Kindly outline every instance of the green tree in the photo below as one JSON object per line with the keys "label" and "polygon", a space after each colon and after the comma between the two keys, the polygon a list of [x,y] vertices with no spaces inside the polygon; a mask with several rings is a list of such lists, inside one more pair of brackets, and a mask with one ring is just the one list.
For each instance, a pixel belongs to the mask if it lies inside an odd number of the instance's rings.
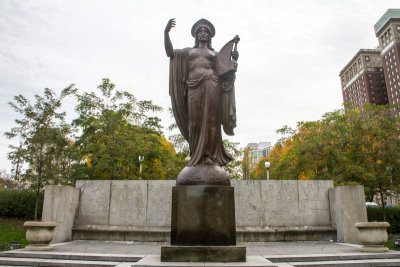
{"label": "green tree", "polygon": [[[131,94],[125,91],[119,91],[115,89],[115,85],[108,79],[103,79],[102,83],[97,88],[101,95],[94,93],[77,94],[78,103],[76,107],[79,117],[72,123],[83,131],[75,143],[78,164],[74,167],[75,175],[78,179],[164,179],[176,177],[174,173],[176,164],[181,164],[172,146],[162,135],[160,119],[149,114],[163,110],[158,106],[149,101],[139,101]],[[145,161],[139,162],[139,156],[143,156]],[[142,165],[142,174],[138,169]]]}
{"label": "green tree", "polygon": [[222,168],[228,173],[228,177],[231,179],[243,179],[242,163],[243,155],[243,149],[239,148],[239,143],[237,142],[232,142],[227,139],[224,139],[223,142],[225,148],[232,156],[232,161]]}
{"label": "green tree", "polygon": [[5,133],[6,137],[10,139],[18,139],[20,145],[16,146],[10,145],[11,152],[7,155],[13,165],[13,178],[22,181],[29,181],[32,187],[36,192],[36,202],[34,219],[37,220],[37,214],[39,195],[44,185],[49,183],[58,184],[62,175],[62,170],[59,163],[63,160],[63,154],[70,142],[68,138],[71,132],[71,128],[69,124],[65,123],[65,112],[59,112],[63,99],[77,90],[71,85],[64,89],[59,96],[54,92],[46,87],[43,96],[35,95],[35,103],[32,105],[28,99],[21,95],[15,96],[13,101],[8,104],[18,113],[22,114],[24,118],[15,120],[17,126]]}
{"label": "green tree", "polygon": [[243,155],[241,163],[241,167],[242,175],[243,179],[248,180],[250,180],[251,176],[251,173],[255,166],[255,165],[253,162],[253,158],[251,153],[250,152],[250,148],[247,147],[243,149]]}
{"label": "green tree", "polygon": [[271,167],[271,177],[278,179],[333,179],[336,185],[360,184],[364,186],[367,199],[371,201],[377,195],[382,201],[383,214],[385,218],[384,204],[387,197],[399,190],[400,178],[400,162],[399,158],[400,152],[400,128],[399,119],[391,115],[392,106],[376,106],[367,104],[360,110],[343,109],[324,114],[321,120],[317,121],[298,123],[296,130],[291,130],[287,126],[277,131],[289,135],[275,146],[270,155]]}

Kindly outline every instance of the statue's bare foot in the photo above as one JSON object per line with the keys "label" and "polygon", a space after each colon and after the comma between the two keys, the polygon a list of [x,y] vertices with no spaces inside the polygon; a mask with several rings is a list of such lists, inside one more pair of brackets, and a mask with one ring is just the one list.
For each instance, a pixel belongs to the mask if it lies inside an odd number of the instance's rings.
{"label": "statue's bare foot", "polygon": [[208,157],[207,156],[204,160],[204,164],[208,165],[212,165],[215,163]]}

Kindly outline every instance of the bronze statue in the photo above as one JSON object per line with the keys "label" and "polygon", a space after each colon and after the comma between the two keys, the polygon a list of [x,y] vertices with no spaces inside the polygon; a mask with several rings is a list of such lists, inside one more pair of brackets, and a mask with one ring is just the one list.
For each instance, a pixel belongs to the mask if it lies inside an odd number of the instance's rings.
{"label": "bronze statue", "polygon": [[192,35],[195,39],[195,44],[193,48],[175,49],[174,51],[169,35],[170,29],[176,25],[175,19],[170,19],[164,31],[166,53],[170,60],[170,79],[169,90],[172,102],[173,112],[178,126],[183,136],[189,144],[190,152],[190,159],[186,166],[178,176],[177,185],[199,185],[230,185],[227,175],[221,167],[230,162],[233,157],[224,149],[222,137],[221,124],[226,135],[234,135],[233,130],[236,126],[236,114],[234,85],[237,62],[239,55],[236,49],[239,39],[238,35],[230,41],[218,52],[212,48],[211,41],[215,34],[215,27],[207,20],[201,19],[194,24],[191,31]]}

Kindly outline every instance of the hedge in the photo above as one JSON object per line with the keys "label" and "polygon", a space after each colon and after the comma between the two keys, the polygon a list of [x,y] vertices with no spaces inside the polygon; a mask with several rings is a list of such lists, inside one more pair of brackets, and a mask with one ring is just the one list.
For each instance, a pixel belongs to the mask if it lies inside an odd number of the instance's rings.
{"label": "hedge", "polygon": [[[400,232],[400,207],[392,207],[388,208],[385,208],[386,217],[387,221],[390,225],[389,229],[388,227],[388,232],[391,234],[399,234]],[[369,222],[379,221],[383,221],[383,218],[382,207],[367,207],[367,211],[368,219]]]}
{"label": "hedge", "polygon": [[[34,215],[36,196],[36,192],[29,190],[0,189],[0,217],[13,218],[33,219]],[[42,191],[39,197],[38,218],[41,218],[43,202],[43,197],[44,195]]]}

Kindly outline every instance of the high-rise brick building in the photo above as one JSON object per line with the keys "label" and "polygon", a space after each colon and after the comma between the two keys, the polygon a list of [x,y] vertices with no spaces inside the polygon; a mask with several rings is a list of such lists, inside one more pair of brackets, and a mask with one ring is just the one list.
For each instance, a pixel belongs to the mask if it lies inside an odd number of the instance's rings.
{"label": "high-rise brick building", "polygon": [[[400,105],[400,59],[399,61],[400,53],[400,9],[389,9],[378,21],[374,26],[376,35],[379,41],[379,45],[386,82],[389,104],[395,104]],[[394,112],[396,117],[400,115],[400,110],[395,108]]]}
{"label": "high-rise brick building", "polygon": [[341,80],[343,99],[344,103],[349,103],[357,107],[361,107],[366,103],[372,103],[378,105],[384,105],[388,103],[388,100],[382,62],[379,49],[361,49],[356,54],[342,70],[339,75]]}

